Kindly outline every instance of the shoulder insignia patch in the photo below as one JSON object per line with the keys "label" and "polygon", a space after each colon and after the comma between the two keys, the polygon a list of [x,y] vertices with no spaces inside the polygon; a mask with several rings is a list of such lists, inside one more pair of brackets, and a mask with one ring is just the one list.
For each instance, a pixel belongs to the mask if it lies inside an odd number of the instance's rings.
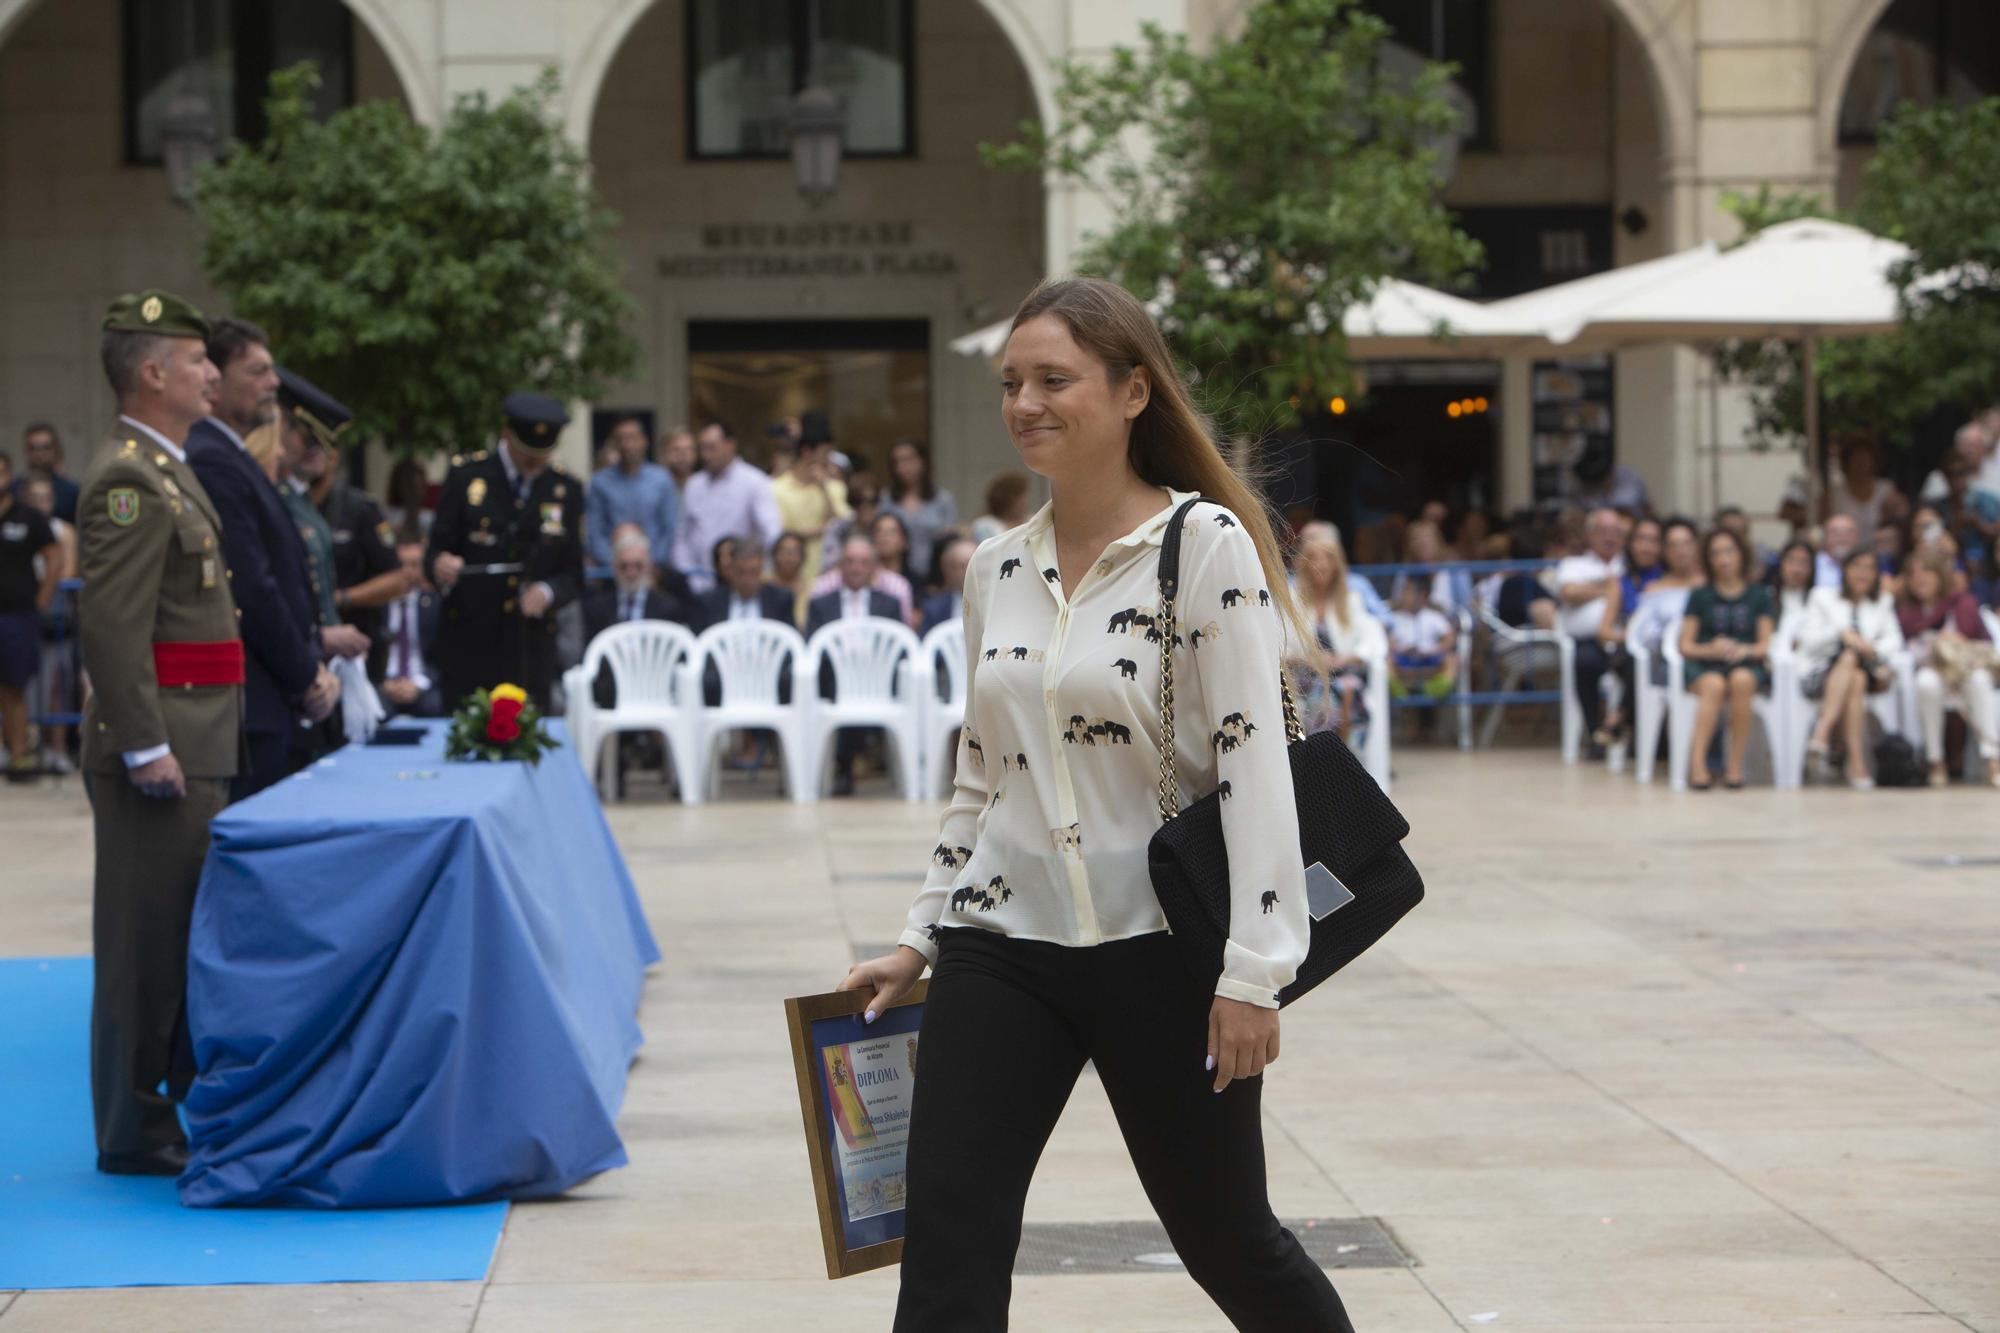
{"label": "shoulder insignia patch", "polygon": [[115,487],[107,492],[107,515],[112,523],[119,526],[129,526],[137,520],[140,509],[140,499],[138,489],[129,487]]}
{"label": "shoulder insignia patch", "polygon": [[169,464],[169,460],[165,454],[156,452],[153,456],[153,461],[157,467],[165,469]]}
{"label": "shoulder insignia patch", "polygon": [[394,532],[387,520],[379,523],[376,528],[376,535],[383,546],[393,548],[395,544]]}

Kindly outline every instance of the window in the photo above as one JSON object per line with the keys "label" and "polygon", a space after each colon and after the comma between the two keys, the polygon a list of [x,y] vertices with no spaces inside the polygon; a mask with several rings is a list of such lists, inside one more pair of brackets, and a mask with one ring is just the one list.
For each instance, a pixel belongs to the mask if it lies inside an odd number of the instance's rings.
{"label": "window", "polygon": [[1963,105],[2000,91],[2000,14],[1989,0],[1896,0],[1869,34],[1848,77],[1840,109],[1840,137],[1843,144],[1873,144],[1879,124],[1903,103]]}
{"label": "window", "polygon": [[1363,0],[1362,6],[1391,27],[1391,40],[1424,60],[1453,63],[1458,67],[1453,79],[1472,104],[1472,123],[1465,142],[1467,148],[1489,148],[1493,146],[1489,67],[1488,22],[1489,0]]}
{"label": "window", "polygon": [[687,0],[689,151],[696,158],[779,158],[790,154],[792,99],[814,79],[839,96],[846,112],[845,151],[850,156],[905,156],[913,153],[913,6],[910,0]]}
{"label": "window", "polygon": [[316,108],[323,117],[352,103],[352,21],[342,0],[287,0],[283,5],[257,0],[122,0],[126,158],[130,163],[156,165],[162,161],[162,141],[169,107],[178,99],[194,95],[206,103],[223,138],[256,142],[265,131],[264,105],[270,72],[308,59],[317,65],[321,76]]}

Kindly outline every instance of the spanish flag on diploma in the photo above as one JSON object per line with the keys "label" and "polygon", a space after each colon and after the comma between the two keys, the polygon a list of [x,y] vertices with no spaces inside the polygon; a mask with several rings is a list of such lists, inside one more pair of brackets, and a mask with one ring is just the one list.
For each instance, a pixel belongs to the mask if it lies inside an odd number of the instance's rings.
{"label": "spanish flag on diploma", "polygon": [[854,1085],[852,1065],[848,1046],[842,1045],[822,1049],[822,1055],[825,1066],[830,1109],[849,1149],[873,1143],[876,1137],[869,1117]]}

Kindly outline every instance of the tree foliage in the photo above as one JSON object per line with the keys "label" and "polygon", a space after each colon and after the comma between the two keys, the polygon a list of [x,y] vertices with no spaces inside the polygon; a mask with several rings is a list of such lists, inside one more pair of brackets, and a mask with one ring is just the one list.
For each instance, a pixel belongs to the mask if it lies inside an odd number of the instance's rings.
{"label": "tree foliage", "polygon": [[272,76],[268,136],[260,145],[240,145],[200,179],[195,205],[204,227],[203,266],[240,315],[266,327],[280,357],[357,411],[357,431],[413,455],[476,447],[497,433],[500,401],[510,391],[531,387],[563,399],[595,397],[635,362],[636,349],[624,326],[631,310],[606,240],[615,219],[594,200],[582,154],[566,140],[551,112],[557,88],[553,72],[495,105],[478,96],[459,99],[439,131],[419,127],[393,102],[363,103],[318,122],[308,100],[319,75],[306,64]]}
{"label": "tree foliage", "polygon": [[1352,382],[1339,315],[1367,298],[1385,275],[1449,286],[1482,257],[1438,201],[1437,143],[1456,126],[1458,112],[1444,95],[1450,67],[1430,65],[1414,80],[1397,80],[1377,60],[1388,27],[1350,0],[1274,0],[1249,8],[1240,34],[1197,53],[1184,36],[1146,25],[1139,48],[1116,47],[1104,60],[1061,64],[1055,125],[1026,124],[1019,142],[982,150],[994,165],[1036,169],[1089,185],[1110,201],[1111,228],[1088,239],[1078,267],[1114,279],[1148,302],[1206,409],[1235,431],[1258,435],[1293,423],[1298,399],[1346,391]]}
{"label": "tree foliage", "polygon": [[[1728,195],[1723,201],[1749,235],[1776,223],[1804,216],[1837,217],[1909,246],[1913,256],[1891,274],[1902,295],[1904,322],[1894,334],[1823,342],[1820,353],[1819,380],[1823,429],[1830,434],[1853,429],[1873,433],[1894,447],[1908,444],[1915,425],[1941,406],[1973,412],[1989,404],[2000,390],[2000,97],[1961,107],[1904,107],[1884,124],[1855,209],[1843,214],[1815,196],[1762,189],[1755,195]],[[1798,348],[1791,343],[1740,344],[1726,353],[1725,368],[1754,387],[1752,443],[1789,445],[1803,431],[1803,393]]]}

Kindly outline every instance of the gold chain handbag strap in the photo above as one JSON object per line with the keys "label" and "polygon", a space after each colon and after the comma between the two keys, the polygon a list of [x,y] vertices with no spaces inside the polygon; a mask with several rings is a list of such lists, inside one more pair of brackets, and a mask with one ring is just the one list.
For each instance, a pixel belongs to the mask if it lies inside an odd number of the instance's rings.
{"label": "gold chain handbag strap", "polygon": [[[1180,538],[1185,515],[1200,498],[1186,502],[1174,515],[1162,545],[1160,580],[1161,601],[1155,627],[1160,636],[1160,771],[1158,801],[1162,823],[1169,822],[1179,814],[1179,795],[1177,778],[1173,648],[1178,638],[1175,602],[1177,592]],[[1288,745],[1303,740],[1304,734],[1284,667],[1279,663],[1279,679]]]}

